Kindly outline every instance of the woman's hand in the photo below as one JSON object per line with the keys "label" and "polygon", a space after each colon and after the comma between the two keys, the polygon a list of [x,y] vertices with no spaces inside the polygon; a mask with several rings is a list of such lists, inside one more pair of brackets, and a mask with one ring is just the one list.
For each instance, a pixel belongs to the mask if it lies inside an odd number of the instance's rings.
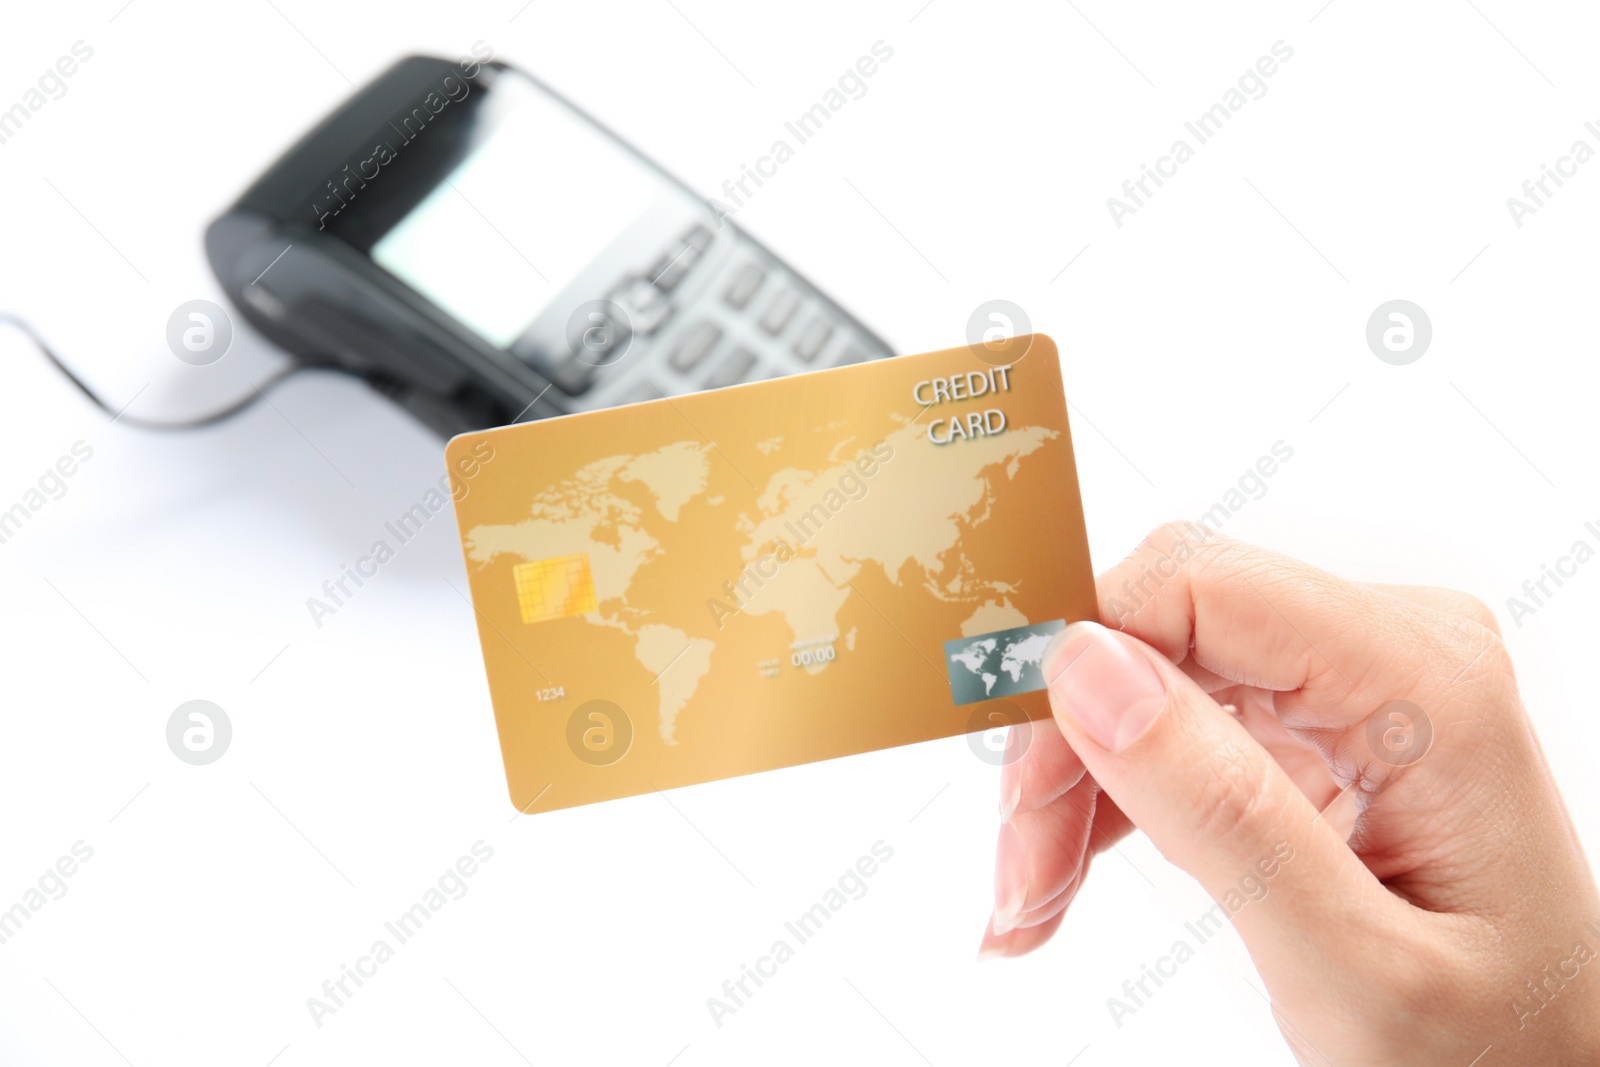
{"label": "woman's hand", "polygon": [[1420,1064],[1600,1064],[1600,895],[1517,693],[1513,670],[1490,611],[1470,596],[1439,589],[1361,585],[1187,524],[1162,527],[1098,582],[1103,622],[1075,624],[1055,640],[1044,661],[1055,722],[1034,723],[1026,750],[1003,770],[995,912],[979,955],[1020,956],[1050,938],[1094,858],[1136,826],[1226,908],[1268,987],[1279,1028],[1303,1064]]}

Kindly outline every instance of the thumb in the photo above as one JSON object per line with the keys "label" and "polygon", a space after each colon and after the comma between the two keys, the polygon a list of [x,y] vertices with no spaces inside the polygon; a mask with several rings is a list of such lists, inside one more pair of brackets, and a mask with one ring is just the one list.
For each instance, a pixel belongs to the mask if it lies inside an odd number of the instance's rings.
{"label": "thumb", "polygon": [[1189,677],[1144,642],[1089,621],[1071,624],[1045,652],[1044,664],[1054,718],[1091,775],[1166,858],[1195,877],[1234,923],[1266,978],[1307,967],[1307,954],[1336,960],[1353,917],[1396,916],[1397,900],[1385,890],[1264,748]]}

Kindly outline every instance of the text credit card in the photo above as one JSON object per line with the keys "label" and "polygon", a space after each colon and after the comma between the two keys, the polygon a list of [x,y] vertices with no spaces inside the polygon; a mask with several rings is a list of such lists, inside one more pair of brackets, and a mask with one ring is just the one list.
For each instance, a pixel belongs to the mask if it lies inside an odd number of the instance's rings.
{"label": "text credit card", "polygon": [[1049,337],[1033,336],[879,361],[462,435],[447,446],[451,471],[473,470],[470,490],[455,505],[512,802],[524,812],[544,811],[944,737],[1049,716],[1040,656],[1053,633],[1098,611],[1057,351]]}

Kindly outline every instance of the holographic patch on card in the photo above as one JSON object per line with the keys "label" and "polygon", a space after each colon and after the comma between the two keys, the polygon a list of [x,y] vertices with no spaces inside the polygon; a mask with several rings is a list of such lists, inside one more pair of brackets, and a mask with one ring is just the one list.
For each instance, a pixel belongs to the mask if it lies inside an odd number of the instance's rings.
{"label": "holographic patch on card", "polygon": [[1052,636],[1065,629],[1065,621],[1059,619],[945,642],[945,654],[953,702],[960,705],[1044,689],[1048,685],[1042,670],[1042,655]]}

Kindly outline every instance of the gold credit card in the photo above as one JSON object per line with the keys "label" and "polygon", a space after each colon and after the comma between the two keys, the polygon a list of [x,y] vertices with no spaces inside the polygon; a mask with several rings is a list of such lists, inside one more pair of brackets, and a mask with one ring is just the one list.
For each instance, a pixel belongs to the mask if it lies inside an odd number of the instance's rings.
{"label": "gold credit card", "polygon": [[1049,717],[1039,657],[1050,637],[1073,620],[1097,618],[1097,604],[1056,347],[1048,337],[1034,335],[915,356],[901,357],[456,436],[447,446],[449,468],[471,478],[455,504],[512,802],[525,812],[556,809]]}

